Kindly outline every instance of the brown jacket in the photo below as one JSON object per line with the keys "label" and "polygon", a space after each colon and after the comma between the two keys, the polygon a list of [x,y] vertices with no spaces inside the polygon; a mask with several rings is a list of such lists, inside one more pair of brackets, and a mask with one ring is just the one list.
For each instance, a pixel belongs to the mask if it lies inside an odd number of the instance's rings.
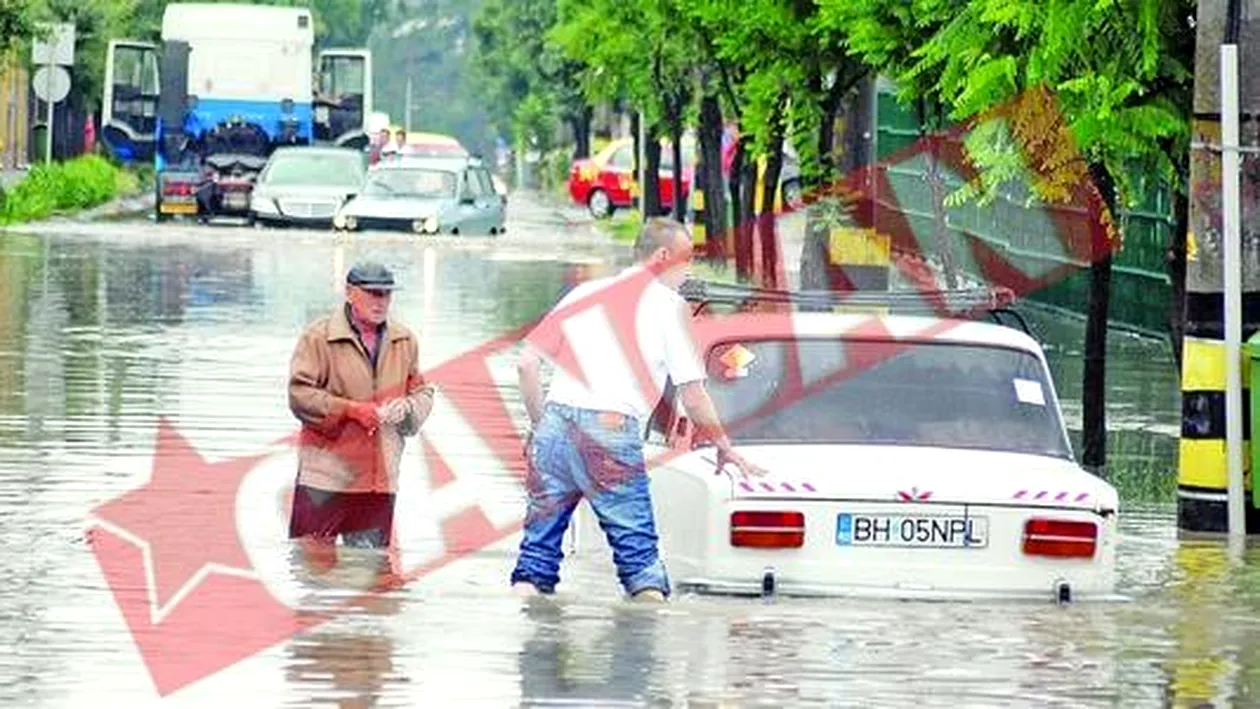
{"label": "brown jacket", "polygon": [[374,372],[367,353],[350,324],[345,306],[311,323],[302,334],[292,355],[288,392],[290,409],[302,423],[299,445],[298,483],[319,489],[342,492],[396,492],[404,436],[414,436],[420,427],[412,415],[395,427],[382,424],[373,435],[344,414],[352,401],[373,401],[381,404],[404,395],[412,400],[414,411],[426,411],[434,391],[419,372],[418,343],[412,332],[401,324],[389,322],[379,338],[377,363]]}

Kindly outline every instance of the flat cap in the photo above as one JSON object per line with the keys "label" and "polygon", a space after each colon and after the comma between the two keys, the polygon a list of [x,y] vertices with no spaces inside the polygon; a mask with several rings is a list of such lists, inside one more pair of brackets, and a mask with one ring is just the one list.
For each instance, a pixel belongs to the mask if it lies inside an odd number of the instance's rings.
{"label": "flat cap", "polygon": [[364,261],[354,264],[347,274],[346,280],[348,284],[374,290],[394,290],[396,287],[393,272],[382,264],[374,261]]}

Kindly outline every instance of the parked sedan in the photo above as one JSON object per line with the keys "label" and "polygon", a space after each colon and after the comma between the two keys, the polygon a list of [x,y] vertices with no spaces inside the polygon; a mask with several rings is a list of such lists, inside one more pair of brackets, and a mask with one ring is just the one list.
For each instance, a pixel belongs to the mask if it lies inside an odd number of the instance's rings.
{"label": "parked sedan", "polygon": [[365,155],[360,151],[346,148],[314,147],[303,146],[279,148],[270,157],[253,188],[250,201],[250,220],[256,223],[271,225],[297,225],[327,228],[342,205],[361,188],[366,174]]}
{"label": "parked sedan", "polygon": [[[1118,490],[1076,463],[1043,351],[1026,332],[996,324],[900,314],[872,315],[801,311],[780,319],[756,312],[695,319],[694,334],[709,376],[709,393],[733,444],[742,456],[768,470],[766,477],[743,479],[732,466],[717,475],[713,444],[700,440],[670,391],[649,423],[645,453],[662,461],[649,479],[665,561],[679,589],[723,594],[768,594],[941,599],[1014,598],[1051,601],[1115,598]],[[608,554],[603,532],[587,504],[578,508],[575,547],[578,553]]]}
{"label": "parked sedan", "polygon": [[[608,218],[617,209],[629,208],[634,202],[633,188],[637,180],[634,170],[634,141],[628,137],[613,141],[591,158],[576,161],[572,164],[568,179],[568,191],[574,203],[585,206],[595,218]],[[658,188],[662,208],[671,208],[674,198],[674,179],[672,146],[666,141],[662,141]],[[690,193],[694,170],[694,141],[684,136],[682,185],[684,201]]]}
{"label": "parked sedan", "polygon": [[338,230],[391,230],[427,234],[501,234],[505,229],[504,201],[497,191],[489,172],[478,160],[459,157],[441,158],[437,157],[417,158],[402,157],[380,163],[372,168],[360,193],[344,205],[332,222]]}

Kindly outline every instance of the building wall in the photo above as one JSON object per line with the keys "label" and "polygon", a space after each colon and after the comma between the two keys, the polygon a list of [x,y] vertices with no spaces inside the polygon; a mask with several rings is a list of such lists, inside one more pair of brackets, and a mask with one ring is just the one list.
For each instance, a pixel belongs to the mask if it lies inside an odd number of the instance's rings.
{"label": "building wall", "polygon": [[22,65],[16,52],[11,52],[7,55],[0,56],[0,170],[14,170],[28,162],[29,146],[29,111],[30,79],[29,74]]}

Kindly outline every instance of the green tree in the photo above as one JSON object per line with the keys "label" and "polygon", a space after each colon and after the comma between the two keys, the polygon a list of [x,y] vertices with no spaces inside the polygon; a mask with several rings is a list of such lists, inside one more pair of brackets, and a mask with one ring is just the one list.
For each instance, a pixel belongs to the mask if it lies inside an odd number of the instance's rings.
{"label": "green tree", "polygon": [[[398,126],[410,125],[413,131],[436,132],[454,136],[472,151],[484,154],[493,149],[493,138],[485,99],[480,93],[474,76],[473,19],[480,7],[480,0],[424,0],[411,3],[384,23],[378,24],[369,43],[374,59],[375,103],[379,109],[388,111]],[[406,113],[409,104],[411,109],[410,121]]]}
{"label": "green tree", "polygon": [[478,83],[495,127],[503,134],[512,136],[518,145],[529,145],[544,152],[553,148],[553,137],[558,124],[563,121],[569,125],[575,140],[575,157],[587,157],[590,148],[589,135],[591,111],[576,80],[580,68],[576,62],[566,58],[547,37],[557,20],[557,0],[486,0],[473,22],[474,62]]}
{"label": "green tree", "polygon": [[37,9],[35,0],[0,0],[0,51],[11,49],[25,38],[30,37],[34,30],[34,16]]}
{"label": "green tree", "polygon": [[[913,62],[896,80],[936,87],[953,120],[982,118],[995,108],[1020,98],[1026,108],[1004,123],[988,122],[974,133],[967,146],[982,175],[968,196],[991,200],[1000,188],[1033,172],[1036,199],[1043,202],[1059,201],[1076,179],[1091,178],[1106,207],[1091,267],[1084,365],[1083,408],[1083,464],[1101,472],[1106,462],[1105,389],[1105,354],[1112,254],[1123,236],[1111,218],[1118,206],[1134,197],[1130,176],[1135,168],[1156,173],[1173,184],[1179,182],[1179,163],[1188,141],[1188,92],[1191,81],[1190,58],[1181,52],[1193,5],[1187,0],[972,0],[955,9],[952,19],[921,46],[905,48]],[[1054,151],[1036,152],[1038,165],[1015,158],[1030,153],[1018,147],[1045,142],[1060,116],[1084,163],[1062,162]]]}
{"label": "green tree", "polygon": [[946,218],[945,181],[941,173],[940,160],[943,143],[940,134],[948,124],[937,84],[929,74],[912,74],[917,58],[909,49],[923,46],[954,17],[958,4],[950,0],[820,0],[820,24],[842,34],[848,49],[876,74],[897,78],[896,94],[899,102],[911,109],[919,121],[921,141],[925,143],[926,178],[932,197],[934,254],[941,263],[947,287],[957,288],[959,276],[950,246]]}
{"label": "green tree", "polygon": [[[731,197],[736,206],[737,270],[743,275],[751,264],[741,263],[740,252],[751,249],[753,215],[761,238],[763,261],[759,268],[764,278],[774,278],[779,255],[773,215],[776,191],[783,164],[783,146],[790,140],[807,184],[817,186],[831,179],[836,173],[834,121],[845,96],[867,75],[867,67],[848,53],[839,24],[826,22],[817,3],[794,0],[747,0],[733,13],[728,2],[721,0],[699,0],[684,5],[713,61],[717,62],[732,116],[736,118],[741,137],[732,174]],[[753,155],[765,158],[762,194],[756,195]]]}
{"label": "green tree", "polygon": [[[566,56],[580,65],[579,82],[589,102],[623,101],[637,108],[645,125],[643,208],[648,215],[660,213],[659,196],[660,136],[669,135],[675,166],[682,166],[682,137],[694,90],[697,47],[673,0],[559,0],[559,22],[549,36]],[[674,216],[681,219],[685,206],[681,197],[681,169],[674,169]]]}

